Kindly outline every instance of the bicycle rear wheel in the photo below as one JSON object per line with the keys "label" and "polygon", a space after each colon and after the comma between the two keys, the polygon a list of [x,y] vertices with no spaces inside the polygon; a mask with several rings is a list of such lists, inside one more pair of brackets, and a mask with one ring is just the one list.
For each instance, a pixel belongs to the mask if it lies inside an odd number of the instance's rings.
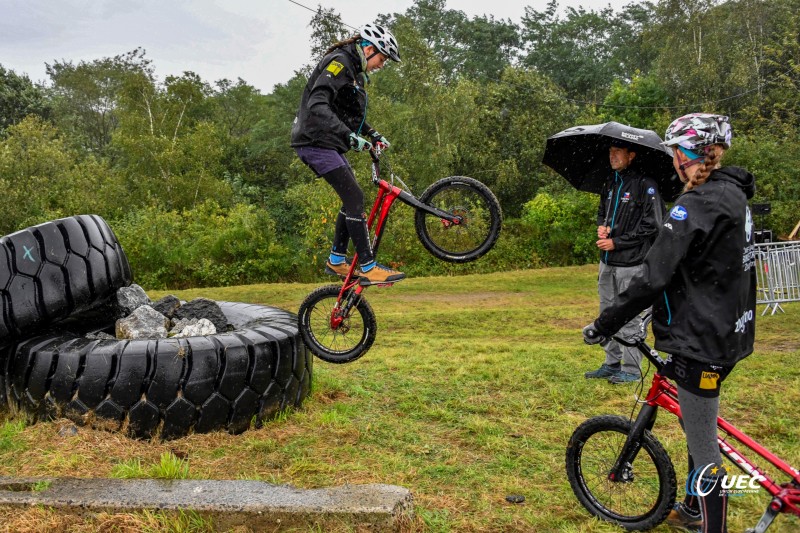
{"label": "bicycle rear wheel", "polygon": [[664,520],[674,505],[677,489],[674,468],[667,453],[659,442],[649,431],[645,431],[641,443],[641,448],[633,464],[628,465],[619,480],[611,481],[609,475],[621,451],[632,426],[631,421],[619,416],[599,416],[587,420],[576,429],[570,439],[566,453],[566,471],[572,489],[581,504],[593,515],[629,530],[646,530],[654,527]]}
{"label": "bicycle rear wheel", "polygon": [[418,209],[415,214],[415,225],[417,234],[424,247],[437,258],[449,262],[460,263],[472,261],[487,253],[495,244],[500,233],[502,222],[502,212],[498,201],[492,192],[483,183],[468,177],[455,176],[441,179],[434,183],[424,191],[420,198],[421,202],[460,217],[460,223],[453,223]]}
{"label": "bicycle rear wheel", "polygon": [[[376,337],[377,325],[375,314],[366,299],[350,290],[339,301],[340,285],[326,285],[311,292],[302,303],[298,313],[298,326],[305,344],[314,355],[327,362],[339,364],[351,362],[362,356],[372,345]],[[346,305],[349,299],[351,305]],[[345,312],[342,307],[348,307]]]}

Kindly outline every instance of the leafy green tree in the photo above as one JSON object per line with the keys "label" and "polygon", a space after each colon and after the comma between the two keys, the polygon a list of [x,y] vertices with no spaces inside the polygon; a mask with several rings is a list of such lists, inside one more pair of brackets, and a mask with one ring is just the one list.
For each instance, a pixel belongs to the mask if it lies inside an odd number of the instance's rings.
{"label": "leafy green tree", "polygon": [[51,114],[51,107],[41,89],[32,83],[26,75],[18,75],[12,70],[7,70],[0,65],[0,135],[7,128],[19,122],[28,115],[36,115],[43,118],[48,118]]}
{"label": "leafy green tree", "polygon": [[596,101],[602,98],[618,71],[614,61],[614,49],[611,44],[611,37],[618,29],[613,18],[613,10],[609,7],[599,11],[587,11],[581,7],[567,9],[565,19],[559,15],[557,0],[551,0],[544,11],[538,11],[531,7],[526,7],[522,23],[523,40],[529,49],[522,64],[537,69],[549,77],[572,97],[589,99]]}
{"label": "leafy green tree", "polygon": [[193,73],[187,72],[179,77],[169,76],[163,85],[157,84],[150,78],[142,75],[130,79],[122,91],[117,112],[119,127],[112,138],[116,165],[127,180],[131,206],[159,203],[167,209],[185,209],[211,198],[226,206],[232,200],[230,185],[224,182],[221,162],[223,153],[218,128],[210,119],[209,86]]}
{"label": "leafy green tree", "polygon": [[602,121],[615,121],[640,128],[653,129],[660,132],[660,127],[672,113],[666,106],[669,101],[669,94],[654,74],[643,76],[634,74],[633,79],[628,83],[618,80],[614,81],[600,109],[600,116]]}
{"label": "leafy green tree", "polygon": [[[520,49],[520,39],[518,27],[509,21],[497,20],[492,16],[476,16],[470,20],[463,11],[447,9],[445,0],[418,0],[404,14],[411,21],[418,34],[424,37],[426,44],[442,64],[441,74],[446,82],[460,78],[484,80],[496,79],[505,68],[513,63]],[[405,47],[405,33],[400,43]]]}
{"label": "leafy green tree", "polygon": [[[773,132],[780,131],[786,136],[795,136],[800,126],[800,41],[797,36],[800,35],[800,0],[779,0],[770,5],[774,22],[774,30],[763,34],[763,49],[758,64],[762,74],[762,83],[758,85],[756,93],[741,110],[748,123]],[[756,27],[757,32],[763,31],[763,27]]]}
{"label": "leafy green tree", "polygon": [[459,44],[458,53],[458,63],[455,67],[457,75],[469,78],[483,80],[490,80],[497,79],[505,68],[513,63],[519,51],[521,44],[518,27],[512,23],[483,16],[473,18],[456,28],[454,32]]}
{"label": "leafy green tree", "polygon": [[488,184],[500,200],[505,211],[513,217],[519,214],[522,204],[534,196],[540,188],[552,182],[552,173],[541,164],[546,137],[574,124],[577,116],[577,109],[563,98],[563,94],[549,79],[534,71],[508,67],[496,84],[482,85],[476,99],[477,112],[473,118],[474,123],[457,147],[458,158],[454,165],[455,172],[470,175]]}
{"label": "leafy green tree", "polygon": [[69,61],[58,61],[46,65],[46,71],[52,83],[50,90],[54,109],[54,118],[60,129],[79,146],[96,153],[103,154],[118,124],[118,106],[123,87],[137,78],[144,78],[153,83],[154,73],[151,61],[145,57],[145,50],[138,48],[130,52],[109,58],[105,58],[88,62],[82,61],[76,65]]}
{"label": "leafy green tree", "polygon": [[310,21],[309,25],[312,29],[311,40],[311,64],[303,70],[307,76],[311,71],[318,61],[322,59],[327,49],[334,43],[344,40],[354,33],[355,29],[347,27],[343,22],[340,15],[332,8],[325,9],[319,6],[317,11]]}
{"label": "leafy green tree", "polygon": [[81,155],[65,141],[56,128],[33,114],[7,129],[7,135],[0,142],[0,208],[3,214],[0,218],[0,234],[9,233],[27,226],[55,218],[84,213],[95,213],[112,219],[120,213],[124,204],[124,194],[121,184],[105,165],[90,155]]}

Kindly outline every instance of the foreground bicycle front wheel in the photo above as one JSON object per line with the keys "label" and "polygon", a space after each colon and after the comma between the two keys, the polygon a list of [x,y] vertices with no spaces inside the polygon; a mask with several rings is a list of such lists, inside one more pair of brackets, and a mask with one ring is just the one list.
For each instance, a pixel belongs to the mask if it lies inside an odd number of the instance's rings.
{"label": "foreground bicycle front wheel", "polygon": [[362,356],[372,345],[376,337],[377,325],[375,314],[366,299],[350,290],[339,301],[340,285],[326,285],[311,292],[302,303],[298,313],[298,326],[305,344],[314,355],[327,362],[339,364],[351,362]]}
{"label": "foreground bicycle front wheel", "polygon": [[457,263],[473,261],[488,252],[497,241],[502,226],[502,213],[499,202],[491,191],[482,183],[472,178],[455,176],[440,179],[425,190],[419,201],[459,217],[459,223],[454,223],[418,209],[415,214],[415,225],[417,234],[424,247],[433,255],[441,260]]}
{"label": "foreground bicycle front wheel", "polygon": [[575,430],[569,442],[566,453],[566,471],[572,489],[581,504],[593,515],[629,530],[645,530],[653,528],[665,519],[675,502],[677,488],[674,468],[667,453],[659,442],[649,431],[645,431],[640,443],[641,447],[633,463],[627,465],[619,479],[612,481],[609,477],[633,424],[621,416],[599,416],[587,420]]}

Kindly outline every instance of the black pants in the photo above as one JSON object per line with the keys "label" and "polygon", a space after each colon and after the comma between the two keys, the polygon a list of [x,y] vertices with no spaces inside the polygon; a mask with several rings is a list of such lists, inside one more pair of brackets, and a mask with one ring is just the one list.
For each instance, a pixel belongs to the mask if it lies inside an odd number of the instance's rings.
{"label": "black pants", "polygon": [[336,219],[335,230],[332,252],[338,255],[345,256],[347,252],[348,241],[352,238],[360,265],[366,265],[374,260],[374,255],[371,247],[364,210],[364,194],[356,180],[353,172],[349,165],[345,165],[321,175],[334,189],[342,201],[343,206]]}

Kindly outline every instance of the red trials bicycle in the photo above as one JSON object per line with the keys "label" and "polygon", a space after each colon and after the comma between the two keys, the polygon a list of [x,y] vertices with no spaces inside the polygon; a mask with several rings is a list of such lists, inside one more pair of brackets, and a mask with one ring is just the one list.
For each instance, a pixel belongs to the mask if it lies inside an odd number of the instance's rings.
{"label": "red trials bicycle", "polygon": [[[646,327],[650,320],[648,315],[637,339],[626,340],[615,336],[615,340],[627,346],[635,347],[657,368],[651,386],[635,421],[619,416],[599,416],[588,419],[573,432],[566,449],[566,471],[572,490],[580,502],[592,515],[630,530],[646,530],[654,527],[664,520],[676,501],[676,476],[670,457],[651,431],[654,425],[658,408],[662,408],[681,418],[676,387],[659,373],[665,363],[644,341]],[[718,442],[721,453],[771,495],[771,500],[759,521],[748,533],[764,533],[779,513],[789,513],[800,516],[800,472],[772,453],[720,416],[717,422],[719,431]],[[781,484],[771,478],[727,438],[732,437],[742,445],[770,463],[789,478],[788,482]]]}
{"label": "red trials bicycle", "polygon": [[[418,199],[398,177],[390,171],[390,182],[381,178],[380,158],[381,148],[377,146],[369,151],[372,161],[372,181],[378,188],[378,193],[367,222],[369,228],[373,233],[372,248],[376,256],[389,212],[396,199],[415,208],[415,230],[422,244],[432,255],[447,262],[462,263],[472,261],[487,253],[495,244],[501,230],[502,214],[498,200],[484,184],[472,178],[459,176],[442,178],[428,187]],[[342,285],[329,285],[321,287],[310,293],[302,303],[298,313],[299,330],[310,351],[323,360],[333,363],[346,363],[359,359],[375,341],[377,324],[375,314],[362,293],[370,283],[356,274],[358,259],[356,255]],[[395,180],[404,188],[395,186]],[[378,285],[390,286],[392,282]]]}

